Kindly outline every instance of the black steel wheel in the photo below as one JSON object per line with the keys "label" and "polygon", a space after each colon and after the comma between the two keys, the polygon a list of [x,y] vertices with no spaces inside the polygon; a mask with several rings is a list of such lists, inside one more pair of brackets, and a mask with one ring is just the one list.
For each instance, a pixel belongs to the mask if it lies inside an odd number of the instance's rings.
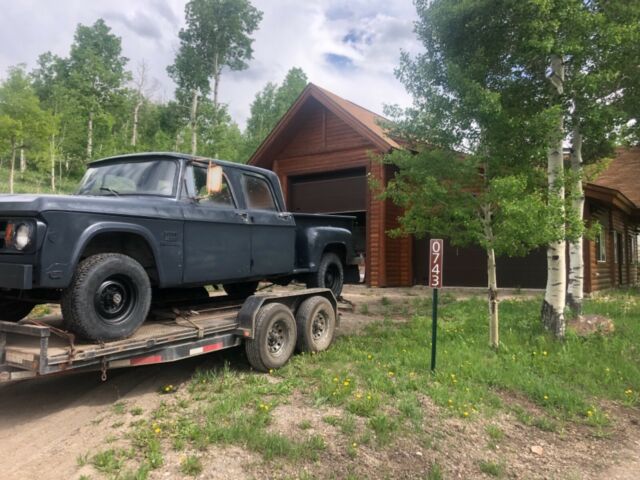
{"label": "black steel wheel", "polygon": [[18,300],[0,300],[0,320],[12,322],[16,322],[26,317],[32,311],[36,304],[30,302]]}
{"label": "black steel wheel", "polygon": [[334,340],[336,329],[336,313],[331,303],[326,298],[319,296],[315,296],[305,300],[300,306],[296,314],[297,334],[297,341],[296,346],[298,351],[303,352],[320,352],[328,349]]}
{"label": "black steel wheel", "polygon": [[272,303],[262,307],[256,316],[254,338],[245,340],[245,349],[249,361],[254,369],[264,372],[282,367],[289,359],[295,350],[297,333],[295,320],[289,308],[279,303]]}
{"label": "black steel wheel", "polygon": [[79,265],[69,286],[63,293],[61,303],[65,327],[82,337],[91,340],[113,340],[127,337],[134,333],[145,320],[149,310],[151,301],[151,291],[149,278],[143,267],[133,258],[120,254],[98,254],[83,260]]}
{"label": "black steel wheel", "polygon": [[339,256],[334,253],[325,253],[322,257],[317,272],[311,274],[307,282],[307,288],[329,288],[333,293],[336,298],[340,297],[344,283],[344,269]]}

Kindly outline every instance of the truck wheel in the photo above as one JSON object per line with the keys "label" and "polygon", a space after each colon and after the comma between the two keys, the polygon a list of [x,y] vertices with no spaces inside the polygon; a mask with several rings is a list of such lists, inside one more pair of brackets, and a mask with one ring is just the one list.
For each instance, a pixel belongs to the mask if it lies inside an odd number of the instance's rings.
{"label": "truck wheel", "polygon": [[151,301],[151,291],[149,278],[142,266],[132,258],[121,254],[98,254],[83,260],[79,265],[69,286],[63,293],[61,302],[64,324],[66,328],[87,339],[99,341],[121,339],[129,336],[135,332],[145,320],[149,310]]}
{"label": "truck wheel", "polygon": [[342,263],[339,257],[334,253],[325,253],[322,258],[319,265],[318,271],[312,274],[307,282],[307,288],[330,288],[336,298],[339,298],[341,294],[344,282],[344,271]]}
{"label": "truck wheel", "polygon": [[29,302],[18,300],[0,300],[0,320],[12,322],[16,322],[26,317],[32,310],[36,304]]}
{"label": "truck wheel", "polygon": [[296,314],[297,334],[297,341],[296,346],[298,351],[303,352],[320,352],[326,350],[332,343],[335,335],[336,325],[336,316],[332,304],[324,297],[316,296],[307,299],[301,304]]}
{"label": "truck wheel", "polygon": [[258,288],[259,282],[255,281],[256,282],[249,282],[229,284],[224,284],[223,287],[228,296],[233,299],[245,299],[254,294]]}
{"label": "truck wheel", "polygon": [[254,338],[245,340],[245,348],[248,359],[253,368],[259,371],[267,372],[271,369],[276,369],[284,366],[293,353],[296,345],[296,323],[292,313],[285,305],[278,303],[271,303],[261,308],[256,316]]}

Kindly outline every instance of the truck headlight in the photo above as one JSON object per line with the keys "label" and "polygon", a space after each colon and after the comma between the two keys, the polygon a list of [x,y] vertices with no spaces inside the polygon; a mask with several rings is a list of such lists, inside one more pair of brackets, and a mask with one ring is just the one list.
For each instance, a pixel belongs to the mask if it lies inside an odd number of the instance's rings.
{"label": "truck headlight", "polygon": [[21,251],[28,247],[31,243],[33,234],[33,230],[31,226],[27,224],[24,223],[16,225],[15,229],[13,245],[15,249]]}

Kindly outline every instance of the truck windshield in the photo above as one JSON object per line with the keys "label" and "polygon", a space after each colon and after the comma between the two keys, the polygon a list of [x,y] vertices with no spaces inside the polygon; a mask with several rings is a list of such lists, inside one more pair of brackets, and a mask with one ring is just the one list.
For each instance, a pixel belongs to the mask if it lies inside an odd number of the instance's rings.
{"label": "truck windshield", "polygon": [[169,160],[151,160],[149,161],[133,161],[92,166],[86,172],[77,191],[77,195],[103,195],[107,196],[136,195],[171,196],[175,195],[175,181],[178,169],[177,162]]}

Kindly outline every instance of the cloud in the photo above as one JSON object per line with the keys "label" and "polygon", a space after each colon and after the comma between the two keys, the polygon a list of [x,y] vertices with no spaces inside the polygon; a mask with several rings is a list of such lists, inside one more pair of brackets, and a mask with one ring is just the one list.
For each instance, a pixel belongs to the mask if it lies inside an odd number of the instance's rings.
{"label": "cloud", "polygon": [[[230,114],[243,127],[255,94],[269,82],[281,82],[288,70],[296,66],[303,69],[311,81],[371,110],[381,112],[384,103],[410,104],[410,98],[392,72],[398,63],[401,49],[414,53],[421,48],[412,31],[416,14],[411,0],[316,0],[312,1],[288,0],[251,0],[264,14],[259,30],[255,33],[254,55],[247,70],[236,72],[224,71],[220,87],[220,100],[228,104]],[[167,100],[172,97],[175,87],[165,68],[173,62],[179,45],[178,32],[184,21],[183,14],[186,0],[58,0],[54,2],[38,0],[21,0],[17,2],[3,2],[3,12],[0,21],[0,76],[4,75],[8,66],[24,62],[33,68],[38,55],[48,50],[62,56],[67,56],[78,22],[89,26],[102,16],[115,34],[122,38],[123,55],[130,59],[129,68],[133,72],[143,59],[148,65],[150,81],[157,81],[161,86],[155,93],[156,99]]]}

